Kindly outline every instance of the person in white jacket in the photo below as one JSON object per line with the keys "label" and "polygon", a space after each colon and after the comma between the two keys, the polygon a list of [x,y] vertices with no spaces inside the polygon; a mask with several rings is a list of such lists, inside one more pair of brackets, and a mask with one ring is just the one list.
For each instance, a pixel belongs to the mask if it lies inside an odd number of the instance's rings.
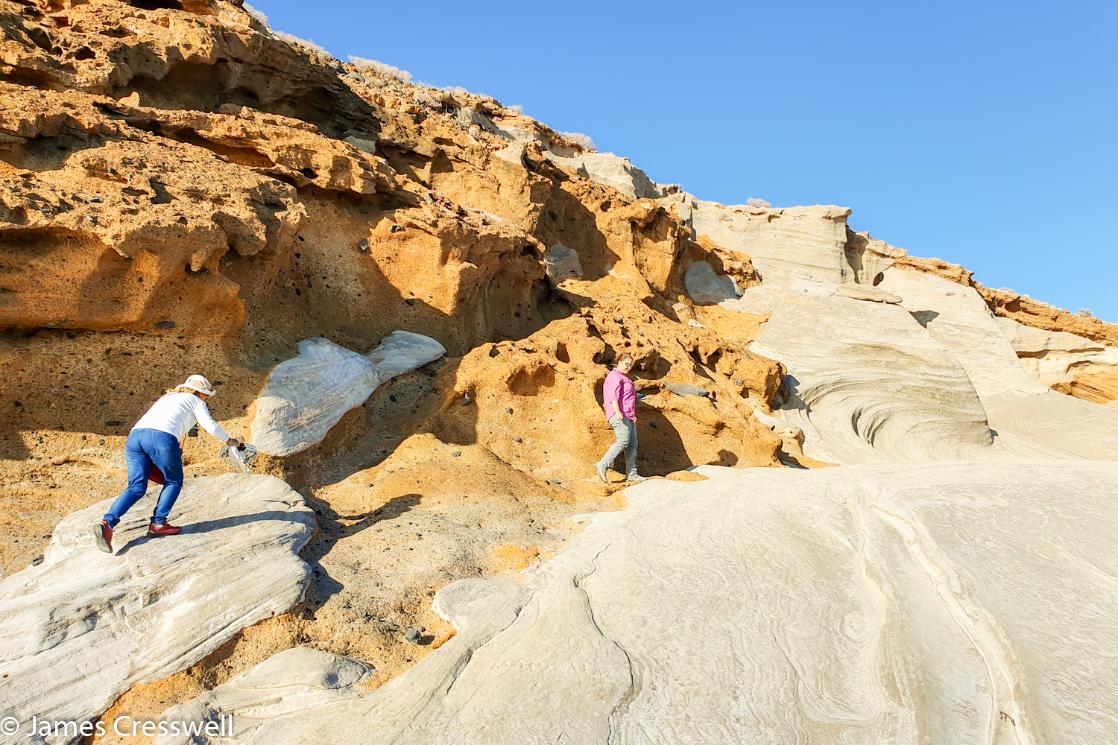
{"label": "person in white jacket", "polygon": [[124,492],[117,498],[93,532],[101,551],[112,552],[111,540],[113,531],[125,512],[144,496],[153,464],[161,472],[163,483],[148,529],[148,535],[161,536],[181,533],[181,528],[168,523],[169,514],[182,488],[183,478],[181,442],[188,431],[196,424],[220,441],[232,447],[240,447],[241,441],[232,437],[212,418],[205,400],[216,392],[204,375],[190,375],[184,383],[159,398],[136,423],[130,432],[125,445],[125,458],[128,469],[128,484]]}

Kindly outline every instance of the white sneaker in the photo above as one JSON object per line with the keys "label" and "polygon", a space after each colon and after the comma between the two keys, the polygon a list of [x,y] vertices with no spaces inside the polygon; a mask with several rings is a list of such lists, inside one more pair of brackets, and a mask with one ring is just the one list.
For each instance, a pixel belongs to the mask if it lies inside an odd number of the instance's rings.
{"label": "white sneaker", "polygon": [[594,468],[598,476],[603,483],[609,483],[606,467],[600,463],[595,463]]}

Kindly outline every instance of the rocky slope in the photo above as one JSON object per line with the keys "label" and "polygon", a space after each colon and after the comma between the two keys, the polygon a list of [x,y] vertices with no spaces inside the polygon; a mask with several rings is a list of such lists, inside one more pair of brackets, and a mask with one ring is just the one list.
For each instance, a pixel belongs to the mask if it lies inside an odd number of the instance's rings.
{"label": "rocky slope", "polygon": [[[829,206],[778,209],[714,204],[654,182],[625,158],[594,152],[490,98],[410,84],[379,68],[349,65],[271,32],[234,0],[0,0],[0,433],[0,559],[8,576],[0,590],[0,672],[22,676],[53,654],[77,660],[105,635],[139,646],[175,596],[197,619],[158,660],[0,693],[13,712],[81,718],[235,711],[244,737],[284,738],[309,707],[337,706],[339,736],[387,723],[421,742],[451,723],[483,741],[518,732],[588,743],[603,738],[737,740],[760,727],[780,741],[1098,742],[1095,724],[1064,725],[1075,692],[1114,673],[1089,661],[1116,636],[1085,621],[1066,651],[1050,641],[1073,599],[1114,581],[1106,481],[1118,452],[1118,327],[977,284],[963,268],[916,257],[849,227],[850,210]],[[147,573],[117,576],[132,552],[91,562],[80,530],[123,485],[122,443],[131,424],[164,389],[199,370],[220,386],[212,409],[228,430],[260,440],[259,475],[289,497],[258,489],[206,491],[228,469],[207,437],[187,438],[183,537],[141,545]],[[612,440],[597,398],[610,362],[625,351],[638,359],[640,470],[670,479],[623,494],[593,478],[590,465]],[[271,605],[249,597],[234,619],[221,597],[239,585],[204,589],[182,582],[233,552],[270,566]],[[982,555],[959,548],[994,529],[1008,504],[1042,523],[1067,555],[1020,554],[1011,533]],[[595,570],[652,573],[665,584],[645,598],[608,586],[610,621],[584,588]],[[815,545],[818,570],[810,579],[743,559],[760,523],[772,544],[763,554],[797,563]],[[525,673],[500,685],[533,695],[535,721],[497,694],[466,704],[506,664]],[[1022,603],[1069,564],[1085,568],[1024,627]],[[605,626],[647,626],[650,613],[663,615],[664,660]],[[300,515],[295,532],[263,519],[199,530],[226,512],[274,513],[276,499]],[[782,642],[740,607],[772,596],[774,618],[800,619]],[[32,587],[70,562],[85,576],[28,606]],[[523,658],[525,649],[579,661],[565,678]],[[627,494],[655,496],[603,518],[564,550],[586,513],[624,508]],[[700,700],[708,728],[689,729],[671,696]],[[1086,671],[1069,690],[1042,682],[1057,663]],[[919,640],[935,637],[966,663],[952,673]],[[1008,595],[983,585],[1026,566]],[[1055,501],[1081,494],[1067,521],[1052,519]],[[749,642],[724,648],[693,641],[746,633]],[[743,679],[768,680],[738,712]],[[587,707],[570,693],[599,675]],[[921,586],[944,600],[946,611],[921,604]],[[539,564],[522,580],[479,581]],[[678,555],[692,556],[694,572],[667,571]],[[250,565],[235,580],[269,588]],[[1100,530],[1076,548],[1092,513]],[[376,694],[369,691],[439,649]],[[795,467],[838,466],[812,476]],[[262,718],[258,690],[273,702]]]}

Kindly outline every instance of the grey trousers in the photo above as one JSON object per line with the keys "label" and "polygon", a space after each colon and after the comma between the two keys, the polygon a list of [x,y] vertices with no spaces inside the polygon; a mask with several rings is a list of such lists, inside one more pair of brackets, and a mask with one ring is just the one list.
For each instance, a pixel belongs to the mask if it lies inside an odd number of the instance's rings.
{"label": "grey trousers", "polygon": [[626,472],[627,477],[637,475],[636,461],[637,451],[637,439],[636,422],[619,415],[615,415],[608,421],[615,434],[616,440],[607,451],[599,464],[607,468],[611,467],[618,456],[623,451],[625,452]]}

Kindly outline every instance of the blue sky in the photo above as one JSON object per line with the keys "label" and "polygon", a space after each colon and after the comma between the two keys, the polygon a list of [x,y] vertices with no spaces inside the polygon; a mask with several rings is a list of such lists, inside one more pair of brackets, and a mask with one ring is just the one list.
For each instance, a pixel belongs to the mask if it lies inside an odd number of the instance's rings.
{"label": "blue sky", "polygon": [[1118,320],[1118,2],[1063,2],[659,2],[397,2],[254,0],[274,28],[313,40],[341,59],[356,54],[410,70],[415,80],[492,95],[559,130],[585,132],[602,149],[627,156],[659,182],[678,183],[701,198],[733,204],[758,196],[777,206],[828,203],[853,207],[851,226],[922,256],[935,256],[967,266],[984,285],[1008,287],[1071,310],[1089,308],[1102,319]]}

